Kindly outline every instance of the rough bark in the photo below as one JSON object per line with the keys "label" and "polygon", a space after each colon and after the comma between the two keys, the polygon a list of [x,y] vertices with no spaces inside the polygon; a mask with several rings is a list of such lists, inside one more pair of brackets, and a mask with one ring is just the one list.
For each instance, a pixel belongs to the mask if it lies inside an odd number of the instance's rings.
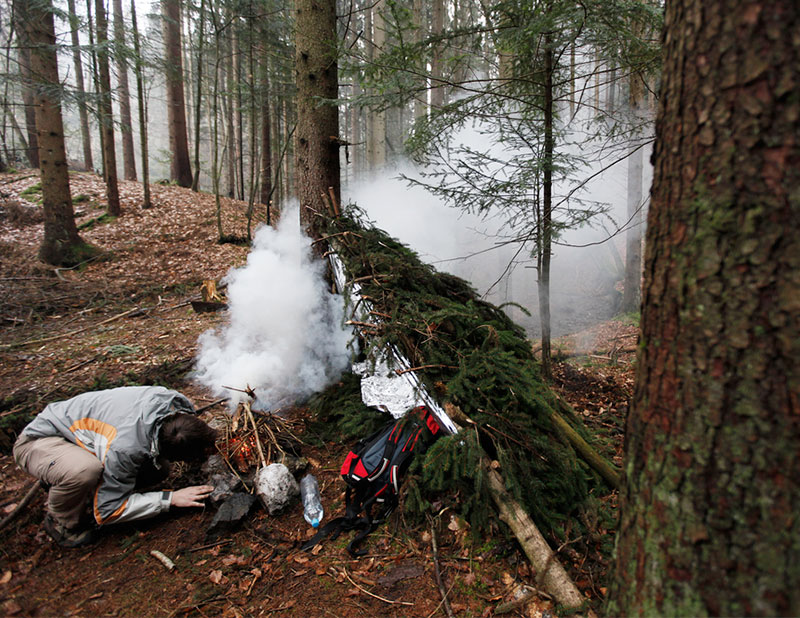
{"label": "rough bark", "polygon": [[183,80],[183,70],[181,36],[181,7],[180,0],[162,0],[162,17],[165,52],[168,66],[166,73],[167,105],[167,116],[171,157],[170,179],[183,187],[191,187],[192,176],[188,143],[186,113]]}
{"label": "rough bark", "polygon": [[135,160],[130,99],[130,92],[128,76],[128,64],[125,54],[125,27],[122,6],[122,0],[113,0],[113,25],[116,50],[115,56],[117,72],[118,96],[120,108],[120,127],[123,156],[123,175],[126,180],[137,180]]}
{"label": "rough bark", "polygon": [[76,247],[83,245],[76,228],[70,190],[60,102],[56,94],[60,89],[56,54],[53,9],[49,2],[28,3],[24,0],[16,0],[14,10],[25,29],[24,34],[30,49],[31,72],[35,79],[33,83],[35,120],[38,131],[39,164],[44,215],[44,235],[38,256],[44,261],[55,265],[74,262]]}
{"label": "rough bark", "polygon": [[300,206],[301,224],[311,238],[318,238],[325,218],[328,214],[324,196],[332,189],[336,202],[340,203],[340,174],[337,106],[332,103],[338,96],[338,80],[335,0],[298,0],[296,4],[296,73],[297,95],[296,188]]}
{"label": "rough bark", "polygon": [[750,0],[672,0],[666,4],[665,61],[654,155],[654,181],[648,220],[643,297],[642,338],[635,392],[627,428],[627,487],[623,493],[616,576],[609,615],[735,616],[800,615],[800,457],[800,222],[800,36],[800,7],[795,0],[777,0],[768,5]]}
{"label": "rough bark", "polygon": [[108,38],[108,24],[103,0],[95,0],[95,19],[98,48],[97,57],[99,87],[99,100],[98,107],[101,127],[104,167],[107,196],[107,212],[113,216],[119,216],[121,212],[118,183],[113,118],[113,113],[110,78]]}
{"label": "rough bark", "polygon": [[76,85],[78,100],[79,117],[82,141],[84,166],[87,170],[93,170],[94,165],[91,144],[91,137],[86,99],[85,86],[78,30],[79,26],[75,4],[75,0],[68,0],[68,7],[70,22],[70,29]]}

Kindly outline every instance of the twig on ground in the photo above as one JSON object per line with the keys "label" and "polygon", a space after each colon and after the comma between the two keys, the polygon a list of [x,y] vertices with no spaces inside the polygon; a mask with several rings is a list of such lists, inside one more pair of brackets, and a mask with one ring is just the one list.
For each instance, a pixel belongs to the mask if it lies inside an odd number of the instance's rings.
{"label": "twig on ground", "polygon": [[444,608],[448,618],[454,618],[454,615],[450,606],[442,579],[438,557],[438,548],[434,526],[431,522],[431,537],[432,553],[436,583],[442,597]]}
{"label": "twig on ground", "polygon": [[21,501],[0,523],[0,531],[4,528],[16,518],[19,513],[27,507],[27,506],[35,496],[38,489],[42,488],[44,485],[41,480],[37,480],[29,489]]}
{"label": "twig on ground", "polygon": [[[413,606],[414,604],[410,602],[400,601],[388,599],[375,594],[367,590],[355,582],[350,576],[346,568],[343,568],[342,571],[345,576],[351,584],[361,591],[368,595],[381,601],[388,604],[395,604],[409,606]],[[330,570],[337,571],[332,566]]]}
{"label": "twig on ground", "polygon": [[136,308],[126,311],[94,324],[72,331],[49,337],[8,344],[0,345],[0,349],[11,349],[35,344],[44,343],[72,336],[111,322],[121,318],[125,317],[141,310],[138,306]]}
{"label": "twig on ground", "polygon": [[200,407],[195,410],[196,414],[200,414],[205,411],[215,406],[228,400],[227,398],[222,398]]}
{"label": "twig on ground", "polygon": [[508,613],[525,605],[535,596],[537,596],[538,591],[533,588],[527,588],[521,597],[512,601],[500,604],[494,609],[494,614],[498,615]]}
{"label": "twig on ground", "polygon": [[222,540],[212,543],[207,544],[197,547],[186,550],[190,553],[207,549],[222,545],[226,545],[233,542],[232,538],[227,540]]}

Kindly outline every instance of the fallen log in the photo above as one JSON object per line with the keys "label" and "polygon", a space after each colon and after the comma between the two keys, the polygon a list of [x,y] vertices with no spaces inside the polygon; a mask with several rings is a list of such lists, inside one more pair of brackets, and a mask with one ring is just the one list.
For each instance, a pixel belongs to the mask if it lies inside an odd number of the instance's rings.
{"label": "fallen log", "polygon": [[585,600],[573,582],[528,514],[508,492],[499,473],[490,466],[488,459],[484,459],[484,463],[487,473],[491,495],[498,509],[501,520],[507,524],[516,537],[537,574],[537,579],[542,587],[561,605],[570,610],[576,610],[584,606]]}
{"label": "fallen log", "polygon": [[[619,490],[621,486],[621,471],[607,460],[588,444],[572,426],[564,419],[559,410],[552,412],[551,418],[558,432],[599,475],[613,488]],[[557,398],[558,406],[567,413],[575,414],[570,405],[561,398]]]}

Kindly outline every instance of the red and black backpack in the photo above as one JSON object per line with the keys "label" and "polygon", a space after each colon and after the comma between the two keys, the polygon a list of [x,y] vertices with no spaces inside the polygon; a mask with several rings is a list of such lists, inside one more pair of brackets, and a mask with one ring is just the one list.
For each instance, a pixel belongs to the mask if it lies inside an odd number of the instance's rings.
{"label": "red and black backpack", "polygon": [[309,550],[330,534],[333,540],[343,531],[354,529],[360,530],[347,547],[353,557],[366,553],[357,551],[357,546],[390,515],[397,505],[399,493],[403,478],[415,455],[425,451],[432,441],[440,435],[440,425],[426,407],[420,406],[406,413],[402,418],[383,427],[367,438],[360,440],[348,454],[341,468],[341,475],[347,486],[345,515],[329,522],[311,539],[303,545],[302,549]]}

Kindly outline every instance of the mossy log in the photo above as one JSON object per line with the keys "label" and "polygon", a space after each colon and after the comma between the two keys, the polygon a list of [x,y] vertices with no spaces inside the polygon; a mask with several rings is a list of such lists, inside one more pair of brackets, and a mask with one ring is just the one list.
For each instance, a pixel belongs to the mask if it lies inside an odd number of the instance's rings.
{"label": "mossy log", "polygon": [[[583,439],[580,435],[563,417],[559,411],[554,411],[551,418],[557,430],[573,447],[590,467],[594,470],[613,488],[619,490],[621,486],[621,475],[620,470],[601,455]],[[559,406],[568,411],[573,412],[568,404],[559,399]]]}

